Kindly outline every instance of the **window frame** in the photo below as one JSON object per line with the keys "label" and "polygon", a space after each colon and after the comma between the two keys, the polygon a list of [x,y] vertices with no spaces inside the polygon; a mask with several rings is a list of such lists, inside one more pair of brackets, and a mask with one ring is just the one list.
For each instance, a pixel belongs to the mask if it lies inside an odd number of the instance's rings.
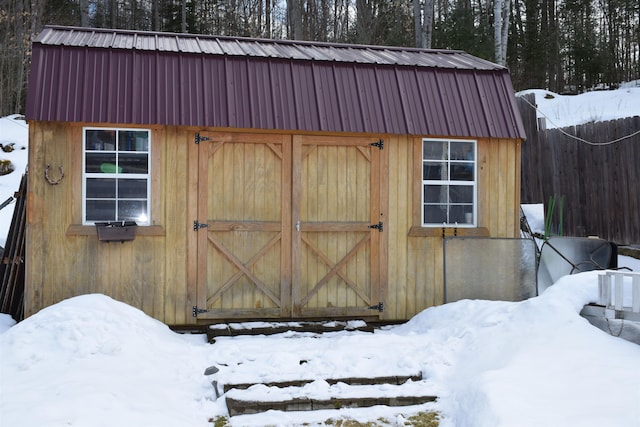
{"label": "window frame", "polygon": [[[477,228],[478,224],[478,141],[474,139],[434,138],[421,138],[419,145],[420,183],[419,188],[420,192],[419,203],[419,219],[421,228]],[[425,221],[425,208],[429,205],[425,200],[425,192],[428,185],[435,186],[464,186],[472,188],[472,221],[467,223],[466,219],[459,222],[450,220],[438,223]],[[424,172],[425,163],[436,163],[436,161],[446,166],[447,175],[447,179],[425,179]],[[446,143],[446,158],[440,159],[431,159],[425,158],[425,143],[429,142]],[[473,148],[473,159],[468,159],[452,158],[451,153],[452,143],[472,144]],[[473,167],[473,175],[471,179],[466,180],[456,179],[452,179],[451,173],[454,164],[458,166],[461,164],[471,164]],[[468,203],[456,203],[448,200],[443,204],[447,206],[447,216],[450,215],[451,206],[464,206]],[[436,206],[433,202],[431,205]],[[449,194],[447,191],[447,198]]]}
{"label": "window frame", "polygon": [[[107,220],[87,220],[87,185],[88,179],[95,178],[102,178],[122,180],[136,180],[145,179],[146,181],[146,220],[136,219],[136,223],[141,226],[150,226],[153,224],[152,181],[152,170],[153,166],[152,151],[152,129],[146,128],[112,127],[86,126],[82,128],[82,181],[81,185],[82,189],[81,199],[82,211],[82,225],[91,226],[98,222],[119,221],[115,218]],[[146,173],[118,173],[117,169],[113,173],[105,172],[87,172],[87,153],[105,153],[114,154],[117,160],[121,153],[145,153],[147,156],[147,169]],[[87,146],[87,131],[111,131],[115,132],[115,145],[113,150],[90,150]],[[117,146],[119,133],[128,131],[131,132],[146,132],[147,138],[146,150],[122,150]],[[116,204],[119,200],[126,199],[119,197],[116,193]],[[117,204],[114,215],[117,217]]]}

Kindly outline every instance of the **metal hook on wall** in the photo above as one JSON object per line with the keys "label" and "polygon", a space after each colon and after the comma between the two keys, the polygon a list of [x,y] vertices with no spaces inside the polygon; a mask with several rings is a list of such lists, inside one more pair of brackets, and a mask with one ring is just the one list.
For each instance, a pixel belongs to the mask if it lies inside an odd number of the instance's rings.
{"label": "metal hook on wall", "polygon": [[59,184],[64,177],[64,173],[62,165],[58,167],[60,175],[58,179],[56,180],[52,179],[49,175],[50,165],[48,163],[45,169],[45,178],[50,185],[55,185]]}

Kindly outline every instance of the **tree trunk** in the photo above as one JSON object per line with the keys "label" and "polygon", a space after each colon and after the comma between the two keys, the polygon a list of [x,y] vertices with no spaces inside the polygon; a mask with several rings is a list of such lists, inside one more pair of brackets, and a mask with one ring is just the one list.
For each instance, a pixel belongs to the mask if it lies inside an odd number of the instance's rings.
{"label": "tree trunk", "polygon": [[181,32],[183,33],[187,33],[186,10],[186,0],[182,0],[181,3]]}
{"label": "tree trunk", "polygon": [[373,12],[371,2],[368,0],[356,0],[356,42],[363,44],[371,44],[374,39],[373,16]]}
{"label": "tree trunk", "polygon": [[[504,65],[502,54],[502,35],[503,19],[502,15],[503,5],[503,0],[499,0],[494,0],[494,48],[495,62],[500,65]],[[510,0],[504,0],[508,2]]]}
{"label": "tree trunk", "polygon": [[288,10],[288,35],[289,39],[298,40],[303,40],[302,25],[302,16],[301,9],[300,0],[288,0],[287,6]]}
{"label": "tree trunk", "polygon": [[424,0],[423,11],[423,20],[424,48],[430,49],[432,46],[432,35],[433,31],[434,11],[434,0]]}
{"label": "tree trunk", "polygon": [[511,0],[503,0],[502,11],[502,20],[501,49],[501,61],[500,65],[506,65],[507,59],[507,52],[509,31],[510,21],[510,6]]}
{"label": "tree trunk", "polygon": [[422,11],[421,4],[420,0],[413,0],[414,25],[415,37],[415,46],[419,48],[425,48],[424,32],[423,34],[424,28],[422,24],[422,16],[421,18]]}

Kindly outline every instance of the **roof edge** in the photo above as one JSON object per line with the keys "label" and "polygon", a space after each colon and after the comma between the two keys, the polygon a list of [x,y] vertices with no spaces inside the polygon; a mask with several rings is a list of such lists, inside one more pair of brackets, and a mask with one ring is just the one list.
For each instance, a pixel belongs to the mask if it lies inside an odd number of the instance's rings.
{"label": "roof edge", "polygon": [[[251,42],[278,45],[312,47],[382,51],[403,52],[460,55],[473,57],[474,61],[483,62],[497,70],[502,69],[508,70],[506,67],[472,55],[462,50],[450,49],[431,49],[412,47],[356,44],[301,40],[258,38],[204,34],[181,33],[119,29],[53,25],[45,25],[43,29],[32,43],[46,45],[47,30],[59,30],[73,32],[88,33],[158,36],[172,36],[197,40],[213,40]],[[128,49],[125,47],[117,47],[111,46],[103,48],[120,49]],[[70,44],[67,46],[76,46]]]}

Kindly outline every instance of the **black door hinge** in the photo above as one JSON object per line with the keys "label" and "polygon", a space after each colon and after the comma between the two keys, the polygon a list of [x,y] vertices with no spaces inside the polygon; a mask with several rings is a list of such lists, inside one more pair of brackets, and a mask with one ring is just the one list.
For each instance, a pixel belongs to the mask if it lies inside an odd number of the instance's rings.
{"label": "black door hinge", "polygon": [[203,141],[210,141],[211,139],[210,137],[202,136],[198,133],[196,133],[195,138],[195,144],[198,144]]}
{"label": "black door hinge", "polygon": [[373,147],[377,147],[378,149],[383,150],[384,148],[384,141],[385,140],[381,139],[376,142],[375,142],[368,144]]}
{"label": "black door hinge", "polygon": [[212,310],[205,309],[201,309],[196,306],[193,306],[192,309],[192,316],[197,318],[198,314],[203,314],[211,311]]}
{"label": "black door hinge", "polygon": [[368,308],[372,310],[376,310],[380,312],[383,312],[384,310],[384,303],[382,302],[380,302],[376,305],[368,307]]}
{"label": "black door hinge", "polygon": [[198,231],[200,229],[208,227],[208,224],[206,223],[199,223],[198,220],[194,220],[193,225],[193,229],[194,231]]}
{"label": "black door hinge", "polygon": [[373,229],[377,229],[379,232],[383,232],[383,222],[379,222],[378,224],[369,225],[368,228]]}

